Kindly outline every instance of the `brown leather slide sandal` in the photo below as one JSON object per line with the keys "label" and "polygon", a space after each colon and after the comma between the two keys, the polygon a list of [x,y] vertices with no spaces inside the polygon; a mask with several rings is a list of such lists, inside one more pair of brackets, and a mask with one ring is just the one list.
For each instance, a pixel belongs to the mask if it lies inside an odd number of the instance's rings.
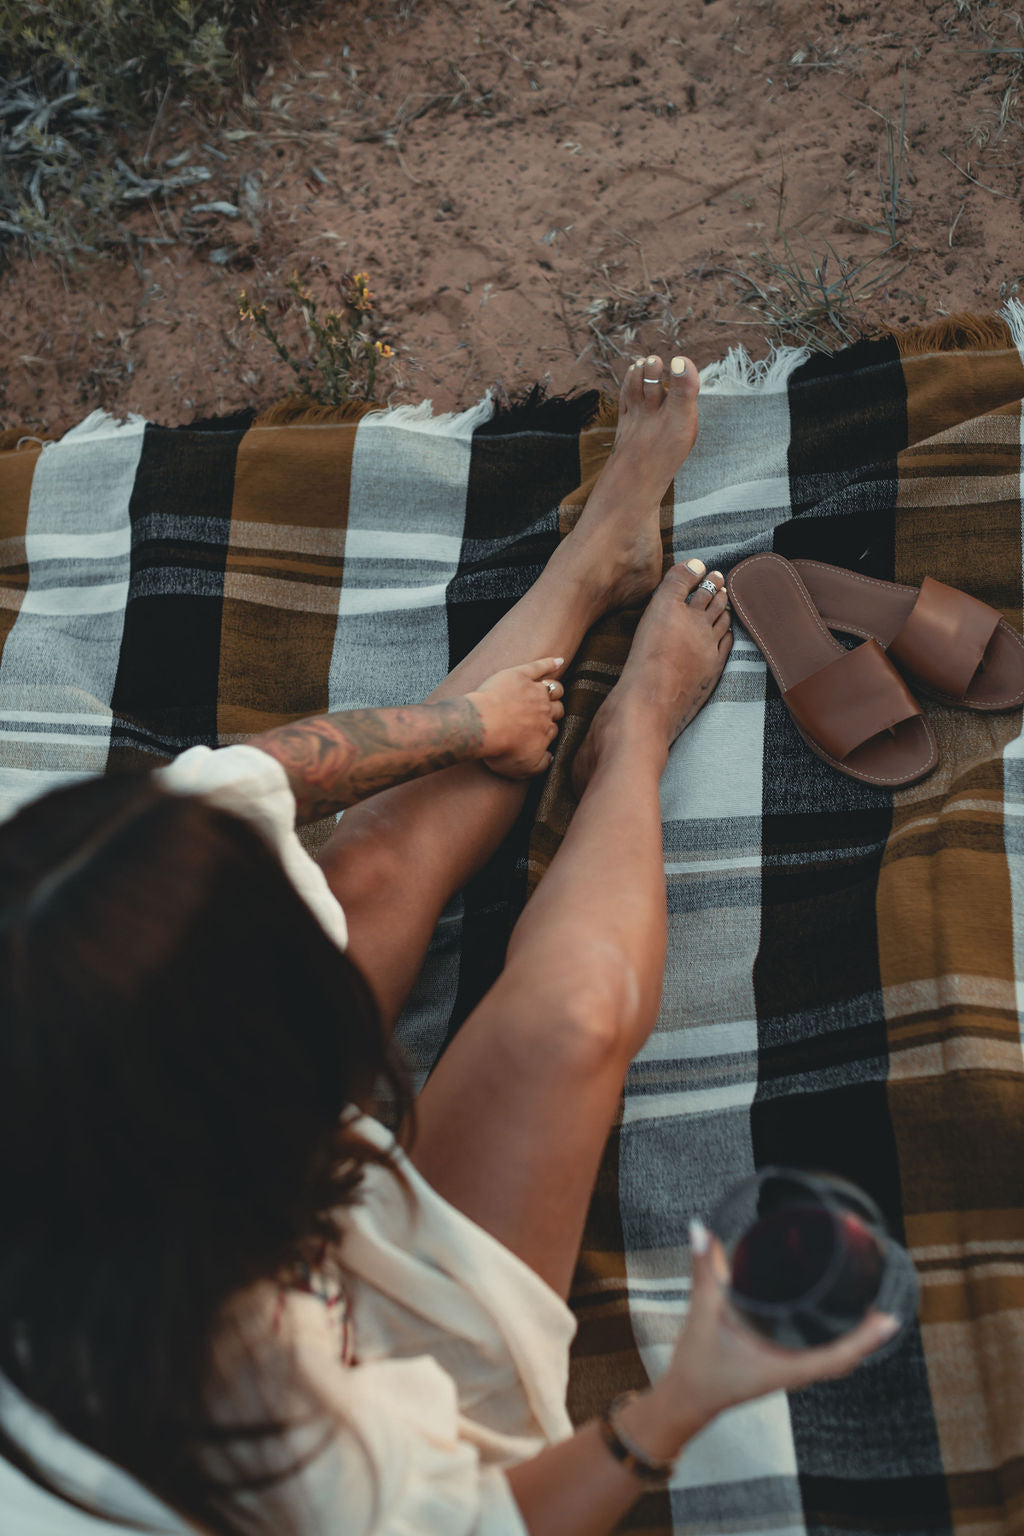
{"label": "brown leather slide sandal", "polygon": [[877,640],[893,662],[930,696],[959,707],[988,711],[1010,710],[1024,703],[1024,641],[995,609],[964,592],[928,577],[919,587],[892,583],[817,561],[800,559],[792,562],[828,628]]}
{"label": "brown leather slide sandal", "polygon": [[782,556],[769,552],[748,557],[727,574],[727,593],[732,607],[765,657],[798,730],[811,750],[833,767],[856,779],[887,788],[907,784],[924,777],[937,766],[938,754],[934,735],[905,683],[874,638],[848,652],[831,635],[794,566]]}

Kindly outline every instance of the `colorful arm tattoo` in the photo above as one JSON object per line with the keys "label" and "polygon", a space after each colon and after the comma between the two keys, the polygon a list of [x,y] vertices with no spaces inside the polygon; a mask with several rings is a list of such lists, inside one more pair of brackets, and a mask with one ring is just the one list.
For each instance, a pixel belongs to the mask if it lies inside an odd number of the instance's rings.
{"label": "colorful arm tattoo", "polygon": [[338,811],[393,785],[481,756],[485,727],[471,699],[462,697],[449,701],[395,708],[359,709],[299,720],[249,738],[248,743],[268,753],[284,766],[296,798],[299,824]]}

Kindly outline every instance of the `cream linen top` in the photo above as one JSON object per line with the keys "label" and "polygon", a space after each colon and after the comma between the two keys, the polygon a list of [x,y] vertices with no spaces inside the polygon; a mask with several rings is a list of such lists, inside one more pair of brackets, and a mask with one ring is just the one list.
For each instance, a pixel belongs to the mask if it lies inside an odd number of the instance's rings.
{"label": "cream linen top", "polygon": [[[557,1294],[516,1256],[432,1190],[376,1120],[360,1115],[357,1129],[381,1148],[391,1146],[411,1188],[411,1204],[387,1169],[367,1168],[361,1202],[343,1212],[344,1238],[310,1289],[279,1291],[269,1286],[239,1302],[247,1348],[235,1356],[227,1344],[220,1366],[227,1392],[218,1416],[264,1410],[287,1413],[298,1384],[297,1408],[314,1401],[322,1413],[312,1442],[296,1432],[280,1450],[285,1459],[316,1444],[319,1450],[303,1471],[268,1494],[245,1496],[254,1529],[303,1536],[527,1536],[503,1469],[572,1433],[565,1405],[573,1315]],[[129,1536],[142,1529],[181,1534],[192,1529],[125,1472],[71,1438],[0,1377],[0,1416],[6,1429],[57,1483],[114,1519],[95,1519],[46,1493],[0,1458],[0,1525],[5,1536]],[[347,937],[344,915],[322,873],[294,835],[295,803],[283,766],[257,748],[241,745],[214,750],[195,746],[156,774],[166,788],[203,797],[254,822],[276,849],[290,877],[330,936],[343,948]],[[288,1343],[296,1374],[277,1398],[273,1344]],[[268,1344],[267,1371],[262,1372],[259,1337]]]}

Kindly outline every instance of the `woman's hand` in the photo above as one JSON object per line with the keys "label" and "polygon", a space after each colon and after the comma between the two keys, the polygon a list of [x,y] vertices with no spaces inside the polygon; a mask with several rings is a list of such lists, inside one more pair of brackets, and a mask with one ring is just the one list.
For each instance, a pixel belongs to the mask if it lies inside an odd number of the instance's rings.
{"label": "woman's hand", "polygon": [[467,696],[476,708],[484,728],[483,746],[480,755],[486,766],[499,775],[514,779],[526,778],[545,771],[552,761],[549,746],[557,732],[557,723],[564,715],[562,684],[555,680],[564,663],[564,659],[549,657],[498,672]]}
{"label": "woman's hand", "polygon": [[[689,1313],[667,1373],[656,1385],[663,1413],[674,1413],[681,1424],[704,1424],[723,1410],[777,1390],[796,1390],[820,1380],[846,1375],[892,1335],[900,1324],[883,1312],[873,1311],[852,1331],[828,1345],[798,1351],[781,1348],[751,1331],[731,1312],[722,1282],[727,1275],[727,1262],[720,1243],[698,1226],[693,1234],[693,1284]],[[706,1239],[706,1251],[697,1251]]]}

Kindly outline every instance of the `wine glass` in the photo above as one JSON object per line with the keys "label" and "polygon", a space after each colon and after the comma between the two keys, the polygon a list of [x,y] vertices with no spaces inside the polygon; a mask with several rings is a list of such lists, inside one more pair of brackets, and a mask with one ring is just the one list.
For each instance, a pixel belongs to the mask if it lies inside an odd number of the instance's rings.
{"label": "wine glass", "polygon": [[805,1349],[830,1342],[855,1328],[873,1307],[892,1314],[901,1320],[901,1329],[868,1359],[877,1359],[897,1346],[917,1311],[919,1285],[910,1255],[888,1233],[879,1207],[863,1190],[839,1176],[769,1165],[733,1189],[714,1210],[708,1225],[722,1243],[730,1265],[726,1289],[732,1307],[746,1324],[784,1348]]}

